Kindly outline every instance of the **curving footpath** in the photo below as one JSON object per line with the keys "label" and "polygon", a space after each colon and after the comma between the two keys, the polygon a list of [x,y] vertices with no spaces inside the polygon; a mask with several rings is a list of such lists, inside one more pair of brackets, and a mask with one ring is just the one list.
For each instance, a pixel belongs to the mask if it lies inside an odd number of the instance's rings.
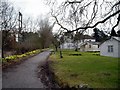
{"label": "curving footpath", "polygon": [[41,53],[33,57],[32,57],[27,60],[26,60],[19,65],[16,65],[11,68],[7,68],[6,70],[2,71],[2,88],[45,88],[45,87],[41,81],[42,80],[38,78],[37,72],[38,66],[42,66],[45,62],[46,64],[46,61],[49,55],[50,55],[50,51],[45,51]]}

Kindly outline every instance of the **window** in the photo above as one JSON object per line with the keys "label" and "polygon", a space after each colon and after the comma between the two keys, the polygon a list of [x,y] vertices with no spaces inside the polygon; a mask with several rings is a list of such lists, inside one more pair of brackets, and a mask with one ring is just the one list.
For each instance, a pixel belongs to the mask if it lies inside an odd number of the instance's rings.
{"label": "window", "polygon": [[113,45],[108,45],[108,52],[113,52]]}

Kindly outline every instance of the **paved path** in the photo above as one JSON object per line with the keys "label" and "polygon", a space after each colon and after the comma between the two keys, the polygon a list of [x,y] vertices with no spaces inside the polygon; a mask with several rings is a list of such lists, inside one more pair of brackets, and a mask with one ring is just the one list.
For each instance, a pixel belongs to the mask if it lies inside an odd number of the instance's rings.
{"label": "paved path", "polygon": [[43,65],[45,62],[47,57],[49,56],[50,52],[51,51],[47,51],[43,52],[25,61],[19,65],[14,66],[13,68],[9,68],[4,71],[3,70],[2,77],[2,82],[3,80],[2,87],[5,88],[43,88],[45,87],[42,82],[41,82],[39,78],[37,78],[37,68],[39,65]]}

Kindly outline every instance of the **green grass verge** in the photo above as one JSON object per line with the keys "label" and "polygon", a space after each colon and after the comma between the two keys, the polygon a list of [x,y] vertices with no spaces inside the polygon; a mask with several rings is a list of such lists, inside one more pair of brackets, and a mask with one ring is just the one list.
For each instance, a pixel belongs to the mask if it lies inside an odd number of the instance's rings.
{"label": "green grass verge", "polygon": [[[52,54],[50,57],[53,63],[50,65],[55,73],[56,76],[59,84],[63,85],[64,84],[68,84],[70,87],[83,84],[88,84],[88,87],[93,88],[117,88],[118,86],[118,62],[120,59],[116,58],[101,56],[99,56],[99,53],[81,52],[77,52],[70,50],[64,50],[62,51],[63,55],[63,57],[61,60],[59,57],[59,52],[55,53],[57,54]],[[72,56],[69,54],[82,54],[79,56]]]}

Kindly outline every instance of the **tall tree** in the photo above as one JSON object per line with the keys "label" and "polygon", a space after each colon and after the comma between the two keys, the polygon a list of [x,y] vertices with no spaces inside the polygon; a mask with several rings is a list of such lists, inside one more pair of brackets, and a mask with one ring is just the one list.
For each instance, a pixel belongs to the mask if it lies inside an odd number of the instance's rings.
{"label": "tall tree", "polygon": [[62,29],[67,31],[68,32],[81,31],[82,33],[86,31],[86,30],[90,28],[94,28],[98,26],[104,27],[111,26],[109,27],[114,27],[114,25],[118,26],[119,25],[115,23],[120,19],[116,19],[116,17],[120,16],[119,14],[120,12],[120,1],[118,0],[111,1],[105,0],[76,0],[66,0],[62,2],[62,3],[57,6],[57,2],[54,0],[49,0],[51,1],[47,1],[49,5],[51,8],[51,14],[54,18],[56,22]]}
{"label": "tall tree", "polygon": [[52,41],[52,35],[53,37],[52,30],[53,26],[48,23],[50,22],[46,19],[42,20],[41,19],[38,23],[39,28],[38,33],[41,39],[41,45],[43,49],[46,48],[47,48],[51,45]]}
{"label": "tall tree", "polygon": [[2,30],[8,30],[12,31],[15,30],[16,25],[17,21],[17,15],[15,11],[13,6],[11,6],[13,5],[6,1],[2,2],[0,5],[1,5],[0,8],[1,12],[0,13],[1,20],[0,25]]}
{"label": "tall tree", "polygon": [[[13,38],[10,37],[14,36],[14,32],[16,29],[17,14],[16,14],[13,5],[12,7],[12,3],[11,5],[10,3],[6,1],[2,1],[0,4],[0,16],[1,22],[0,20],[0,25],[2,32],[2,57],[4,57],[3,54],[3,50],[4,50],[8,49],[8,48],[9,47],[13,47],[11,46],[14,44],[11,44],[11,41],[13,41]],[[6,47],[7,44],[8,46],[8,47]],[[9,49],[10,49],[12,48],[9,48]]]}

